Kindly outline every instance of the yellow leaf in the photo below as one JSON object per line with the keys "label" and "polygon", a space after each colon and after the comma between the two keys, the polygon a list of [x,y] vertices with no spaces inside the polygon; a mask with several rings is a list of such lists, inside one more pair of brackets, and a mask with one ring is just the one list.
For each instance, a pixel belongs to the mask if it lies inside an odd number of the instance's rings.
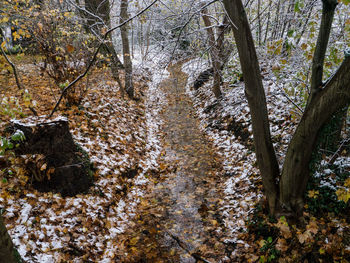
{"label": "yellow leaf", "polygon": [[219,225],[218,224],[217,220],[211,220],[211,223],[215,226]]}
{"label": "yellow leaf", "polygon": [[311,198],[317,198],[318,194],[319,196],[319,191],[311,190],[308,192],[308,196]]}
{"label": "yellow leaf", "polygon": [[336,192],[336,194],[338,198],[340,201],[344,201],[346,203],[349,201],[350,197],[350,191],[348,190],[342,189],[338,189]]}
{"label": "yellow leaf", "polygon": [[319,252],[321,255],[325,254],[325,249],[323,248],[321,248],[320,247]]}
{"label": "yellow leaf", "polygon": [[350,178],[347,178],[344,183],[344,186],[350,188]]}

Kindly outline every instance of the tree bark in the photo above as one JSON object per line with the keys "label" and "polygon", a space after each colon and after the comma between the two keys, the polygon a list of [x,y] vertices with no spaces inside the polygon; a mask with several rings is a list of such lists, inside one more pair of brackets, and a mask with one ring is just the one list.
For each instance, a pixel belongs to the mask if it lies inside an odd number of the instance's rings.
{"label": "tree bark", "polygon": [[223,2],[228,15],[233,23],[233,29],[242,69],[245,86],[245,91],[249,106],[252,120],[254,143],[257,160],[262,177],[263,183],[269,206],[270,213],[274,215],[278,194],[277,179],[279,175],[279,168],[274,149],[272,144],[269,125],[265,94],[257,56],[251,32],[246,14],[241,0],[224,0]]}
{"label": "tree bark", "polygon": [[0,214],[0,263],[16,263],[17,261],[15,258],[14,253],[14,249],[12,241],[8,233],[2,217]]}
{"label": "tree bark", "polygon": [[[110,0],[85,0],[86,10],[93,14],[97,16],[97,17],[87,14],[82,11],[81,13],[87,18],[88,26],[87,30],[90,32],[92,27],[98,28],[94,31],[102,37],[101,30],[104,24],[110,28],[111,28],[110,11]],[[123,93],[123,87],[119,77],[119,70],[124,68],[113,45],[112,37],[110,35],[109,41],[104,44],[102,52],[111,56],[111,64],[110,64],[112,76],[117,82]]]}
{"label": "tree bark", "polygon": [[318,92],[307,107],[289,145],[282,172],[280,187],[280,200],[282,207],[288,211],[292,211],[298,215],[302,212],[304,204],[303,197],[310,171],[309,166],[318,134],[321,129],[330,119],[336,112],[349,105],[350,101],[350,57],[346,57],[339,69],[322,91]]}
{"label": "tree bark", "polygon": [[215,35],[213,29],[212,24],[209,18],[207,9],[205,8],[203,9],[202,10],[202,18],[206,27],[207,35],[208,33],[210,55],[213,68],[214,72],[213,73],[214,81],[213,88],[213,92],[216,98],[218,98],[221,96],[221,92],[220,87],[222,79],[221,76],[221,65],[219,55],[219,51],[217,46],[216,43]]}
{"label": "tree bark", "polygon": [[313,100],[315,96],[322,88],[323,67],[324,61],[329,39],[330,34],[333,20],[336,6],[337,6],[338,2],[337,0],[322,0],[323,5],[322,14],[321,24],[318,36],[317,42],[313,59],[312,64],[311,89],[310,87],[311,92],[307,102],[309,103]]}
{"label": "tree bark", "polygon": [[[125,89],[129,97],[132,98],[134,97],[133,76],[132,67],[132,63],[130,55],[130,48],[128,36],[128,29],[127,25],[125,25],[120,28],[122,41],[123,55],[124,60],[125,76]],[[128,19],[128,0],[121,0],[120,11],[120,23],[122,23]]]}

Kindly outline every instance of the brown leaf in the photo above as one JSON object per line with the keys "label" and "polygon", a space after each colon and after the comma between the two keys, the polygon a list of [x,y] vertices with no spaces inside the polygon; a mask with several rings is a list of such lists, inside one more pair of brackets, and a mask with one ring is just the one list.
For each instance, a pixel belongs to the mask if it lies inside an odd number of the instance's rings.
{"label": "brown leaf", "polygon": [[276,249],[277,249],[283,252],[287,251],[289,247],[285,239],[279,238],[277,241],[276,245]]}
{"label": "brown leaf", "polygon": [[68,53],[72,53],[75,49],[74,46],[73,46],[69,44],[66,46],[66,49]]}

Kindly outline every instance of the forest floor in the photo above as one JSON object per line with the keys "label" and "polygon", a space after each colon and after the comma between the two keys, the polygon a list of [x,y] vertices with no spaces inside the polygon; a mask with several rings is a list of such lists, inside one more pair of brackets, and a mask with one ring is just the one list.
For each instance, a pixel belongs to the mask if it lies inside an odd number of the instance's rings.
{"label": "forest floor", "polygon": [[[165,70],[163,65],[158,66],[155,58],[135,68],[135,79],[136,101],[124,98],[107,68],[97,68],[92,71],[84,87],[89,87],[79,106],[61,105],[59,113],[67,117],[75,140],[89,153],[90,158],[97,170],[94,175],[95,183],[88,192],[72,197],[63,197],[59,194],[38,192],[30,183],[31,174],[23,168],[23,159],[33,158],[27,155],[11,159],[11,165],[0,169],[0,209],[12,239],[22,258],[28,262],[251,262],[273,262],[279,258],[280,262],[316,262],[349,259],[350,248],[349,209],[333,200],[335,196],[335,189],[332,196],[325,200],[323,195],[341,183],[335,179],[348,175],[350,170],[350,158],[346,152],[337,160],[338,166],[323,165],[317,176],[324,188],[308,188],[308,202],[306,206],[304,226],[289,225],[283,218],[272,222],[266,215],[265,203],[253,148],[249,110],[244,94],[243,82],[232,85],[225,83],[222,88],[223,96],[219,102],[211,94],[210,81],[197,91],[193,89],[193,80],[209,65],[195,60],[172,64]],[[12,57],[18,67],[22,84],[27,91],[18,91],[12,74],[2,71],[0,77],[0,130],[13,118],[22,118],[33,114],[28,108],[28,96],[40,116],[49,114],[60,91],[32,62],[32,58]],[[273,141],[281,165],[288,144],[298,119],[294,106],[282,93],[267,65],[262,65],[268,103]],[[328,204],[332,210],[320,210],[319,204]]]}

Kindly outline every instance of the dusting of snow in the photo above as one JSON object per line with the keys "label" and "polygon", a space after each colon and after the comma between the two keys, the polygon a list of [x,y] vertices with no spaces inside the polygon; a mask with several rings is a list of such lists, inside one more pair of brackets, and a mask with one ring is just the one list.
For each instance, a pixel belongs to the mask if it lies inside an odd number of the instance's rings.
{"label": "dusting of snow", "polygon": [[[189,79],[186,89],[188,94],[192,99],[201,123],[201,127],[213,141],[214,144],[223,158],[223,166],[225,174],[229,176],[225,183],[225,203],[221,209],[222,216],[224,217],[225,226],[229,230],[231,238],[225,241],[248,246],[243,240],[239,240],[238,236],[245,227],[245,221],[248,217],[254,204],[262,197],[262,193],[252,189],[257,182],[259,172],[255,164],[256,160],[255,153],[245,145],[242,138],[237,138],[233,132],[228,129],[227,123],[222,123],[219,121],[227,119],[233,123],[238,123],[250,133],[248,140],[252,140],[252,129],[247,101],[245,97],[243,83],[237,83],[233,85],[222,87],[222,97],[218,103],[215,97],[211,90],[213,83],[212,79],[202,87],[197,90],[192,89],[196,77],[202,72],[210,67],[207,61],[198,58],[187,62],[183,65],[182,70],[189,75]],[[286,150],[286,146],[291,138],[293,131],[293,124],[285,120],[287,120],[293,107],[283,94],[281,86],[278,86],[273,79],[268,79],[263,81],[266,88],[269,115],[271,123],[271,132],[272,138],[278,139],[279,143],[274,145],[278,148],[280,166],[283,162],[282,158]]]}

